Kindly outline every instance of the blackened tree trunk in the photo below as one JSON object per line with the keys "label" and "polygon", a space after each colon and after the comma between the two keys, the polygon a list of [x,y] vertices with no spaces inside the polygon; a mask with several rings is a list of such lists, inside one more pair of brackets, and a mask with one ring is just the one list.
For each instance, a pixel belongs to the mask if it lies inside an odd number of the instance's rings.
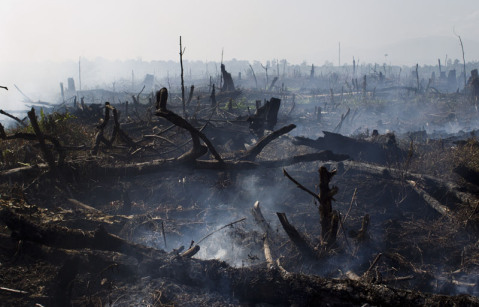
{"label": "blackened tree trunk", "polygon": [[221,64],[221,71],[224,82],[223,87],[222,85],[221,91],[234,91],[235,89],[234,83],[232,78],[231,74],[226,71],[225,69],[225,65],[223,64]]}

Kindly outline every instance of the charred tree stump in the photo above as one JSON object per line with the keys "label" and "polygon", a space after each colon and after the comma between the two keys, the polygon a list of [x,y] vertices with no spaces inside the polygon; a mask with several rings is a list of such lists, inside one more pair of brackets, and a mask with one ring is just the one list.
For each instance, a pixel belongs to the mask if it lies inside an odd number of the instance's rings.
{"label": "charred tree stump", "polygon": [[215,89],[215,84],[213,84],[212,87],[211,96],[210,94],[211,106],[212,108],[216,108],[217,104]]}
{"label": "charred tree stump", "polygon": [[[207,137],[201,132],[195,128],[188,122],[182,117],[167,109],[168,90],[166,88],[162,88],[161,90],[156,93],[156,97],[157,101],[156,106],[156,115],[162,117],[166,119],[177,126],[185,129],[189,131],[192,139],[193,144],[193,148],[188,152],[179,157],[178,156],[178,160],[193,161],[205,154],[209,150],[216,160],[223,163],[223,160]],[[200,144],[200,138],[207,145],[205,146]]]}
{"label": "charred tree stump", "polygon": [[116,108],[110,105],[106,106],[111,109],[113,114],[114,124],[114,129],[110,140],[110,144],[114,144],[113,143],[117,136],[118,135],[124,143],[133,148],[137,148],[137,144],[132,140],[130,136],[129,136],[120,128],[119,117],[118,112]]}
{"label": "charred tree stump", "polygon": [[44,135],[41,130],[37,121],[37,120],[33,106],[31,110],[27,113],[34,131],[40,145],[40,147],[45,159],[49,166],[52,171],[56,168],[55,161],[54,157],[52,153],[47,147],[45,143],[45,139]]}
{"label": "charred tree stump", "polygon": [[338,232],[338,227],[339,215],[337,211],[333,211],[332,202],[335,199],[333,198],[338,192],[338,187],[333,186],[332,190],[329,186],[329,183],[336,173],[336,169],[330,172],[323,165],[319,169],[319,214],[321,226],[321,242],[327,246],[330,246],[336,242],[336,236]]}
{"label": "charred tree stump", "polygon": [[277,118],[281,102],[281,100],[277,98],[272,98],[269,102],[269,106],[267,106],[266,119],[266,129],[270,130],[274,130],[273,129],[277,122]]}
{"label": "charred tree stump", "polygon": [[95,136],[94,145],[92,149],[92,155],[96,155],[98,153],[99,147],[101,142],[105,143],[107,146],[111,146],[111,144],[104,136],[104,129],[108,123],[110,116],[110,108],[108,108],[109,102],[106,102],[105,105],[104,118],[100,120],[100,121],[99,125],[97,125],[97,130],[98,130]]}
{"label": "charred tree stump", "polygon": [[221,91],[235,91],[235,88],[233,80],[231,74],[226,71],[225,69],[225,65],[223,64],[221,64],[221,72],[223,77],[224,83],[221,89]]}
{"label": "charred tree stump", "polygon": [[336,241],[337,234],[339,226],[339,214],[336,210],[332,210],[332,202],[334,195],[338,192],[338,188],[334,186],[330,189],[329,184],[332,178],[335,174],[336,170],[329,172],[323,165],[319,169],[320,182],[319,187],[320,191],[319,195],[310,190],[297,181],[287,173],[285,169],[283,169],[283,174],[301,189],[314,197],[319,203],[319,210],[321,229],[320,240],[322,245],[329,249]]}
{"label": "charred tree stump", "polygon": [[366,214],[363,218],[362,220],[361,227],[358,231],[352,230],[350,231],[348,235],[352,238],[356,240],[358,242],[366,242],[370,239],[368,232],[369,227],[370,223],[370,218],[369,214]]}
{"label": "charred tree stump", "polygon": [[186,105],[189,106],[192,100],[194,93],[194,87],[195,89],[194,85],[191,85],[189,95],[187,100]]}
{"label": "charred tree stump", "polygon": [[260,135],[264,133],[264,129],[273,130],[277,122],[277,118],[279,109],[281,104],[281,99],[276,98],[272,97],[271,100],[266,102],[264,106],[260,107],[259,108],[257,103],[257,109],[254,115],[248,118],[248,120],[250,123],[250,129],[254,131],[255,133]]}
{"label": "charred tree stump", "polygon": [[339,216],[338,212],[332,209],[332,202],[334,195],[338,193],[338,188],[334,186],[330,189],[329,184],[332,178],[336,174],[336,170],[329,172],[323,165],[319,169],[319,174],[320,182],[319,187],[320,191],[319,198],[319,209],[321,229],[321,242],[329,247],[335,243],[338,229]]}

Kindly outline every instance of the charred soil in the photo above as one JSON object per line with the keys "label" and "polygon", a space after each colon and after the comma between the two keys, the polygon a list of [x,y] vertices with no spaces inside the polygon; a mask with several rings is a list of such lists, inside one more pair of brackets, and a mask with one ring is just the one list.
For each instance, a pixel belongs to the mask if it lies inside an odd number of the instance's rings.
{"label": "charred soil", "polygon": [[[363,129],[353,124],[361,117],[380,116],[382,107],[354,99],[323,108],[321,117],[307,105],[273,107],[258,109],[255,114],[245,115],[246,109],[226,98],[213,108],[200,104],[186,107],[186,115],[180,115],[180,104],[167,103],[168,93],[162,90],[134,106],[134,114],[123,119],[125,105],[77,106],[72,110],[41,116],[38,121],[41,134],[30,125],[2,131],[2,165],[0,193],[0,300],[4,306],[210,306],[278,305],[317,306],[408,305],[466,306],[479,304],[479,213],[478,186],[473,177],[479,170],[479,146],[471,133],[428,135],[405,133],[418,127],[398,118],[395,124],[399,133]],[[456,111],[453,118],[446,114],[441,120],[471,120],[471,113]],[[425,95],[413,99],[433,100],[445,108],[440,99]],[[255,94],[234,92],[231,99]],[[414,102],[407,101],[403,107],[411,109]]]}

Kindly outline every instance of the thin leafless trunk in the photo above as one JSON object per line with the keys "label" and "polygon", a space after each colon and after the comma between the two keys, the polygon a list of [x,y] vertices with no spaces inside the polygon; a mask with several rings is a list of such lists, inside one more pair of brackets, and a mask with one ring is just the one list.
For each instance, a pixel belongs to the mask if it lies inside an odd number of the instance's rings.
{"label": "thin leafless trunk", "polygon": [[183,66],[182,57],[184,53],[184,49],[182,47],[182,40],[180,35],[180,54],[179,52],[180,57],[181,75],[181,85],[182,99],[183,117],[186,118],[186,103],[185,99],[184,80],[184,71]]}

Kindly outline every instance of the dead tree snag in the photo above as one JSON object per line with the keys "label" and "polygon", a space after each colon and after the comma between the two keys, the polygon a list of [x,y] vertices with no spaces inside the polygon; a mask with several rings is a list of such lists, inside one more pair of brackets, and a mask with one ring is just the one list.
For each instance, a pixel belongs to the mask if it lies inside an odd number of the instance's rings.
{"label": "dead tree snag", "polygon": [[[132,148],[136,148],[137,146],[136,142],[132,140],[130,136],[120,128],[119,117],[117,109],[108,103],[110,102],[105,102],[105,110],[104,117],[97,126],[97,132],[95,136],[94,143],[92,150],[92,155],[96,155],[98,153],[99,147],[102,142],[108,147],[112,146],[117,136],[126,144]],[[112,133],[110,139],[107,139],[104,135],[104,130],[109,122],[110,116],[110,110],[113,114],[114,125]]]}
{"label": "dead tree snag", "polygon": [[283,174],[301,189],[314,197],[319,203],[319,210],[321,229],[320,240],[322,245],[323,245],[327,248],[331,247],[335,243],[339,226],[339,214],[336,210],[332,210],[332,202],[334,195],[338,192],[338,188],[334,186],[330,189],[329,184],[332,178],[335,174],[336,170],[329,172],[323,165],[319,169],[320,182],[319,187],[320,191],[319,195],[310,190],[297,181],[287,173],[285,169],[283,169]]}
{"label": "dead tree snag", "polygon": [[229,74],[225,69],[225,65],[223,64],[221,64],[221,71],[224,82],[223,87],[222,85],[221,91],[235,91],[235,88],[234,83],[230,72]]}
{"label": "dead tree snag", "polygon": [[101,142],[105,143],[107,146],[111,146],[110,142],[104,137],[104,129],[108,123],[110,116],[110,108],[108,108],[109,102],[106,102],[105,105],[104,118],[100,120],[100,124],[96,126],[98,130],[95,136],[94,145],[92,149],[92,155],[96,155],[98,153],[99,147]]}
{"label": "dead tree snag", "polygon": [[334,195],[338,193],[338,188],[334,186],[330,189],[329,184],[332,178],[336,174],[336,170],[329,172],[323,165],[319,169],[319,176],[320,182],[319,187],[320,191],[319,198],[319,208],[321,228],[321,242],[327,246],[330,246],[335,243],[338,227],[339,215],[337,211],[332,209],[332,202]]}
{"label": "dead tree snag", "polygon": [[211,106],[212,108],[216,108],[217,104],[215,89],[215,84],[213,84],[212,87],[211,96],[210,94]]}
{"label": "dead tree snag", "polygon": [[56,168],[55,161],[54,157],[50,150],[47,147],[45,143],[45,138],[40,128],[36,117],[34,108],[32,107],[31,111],[28,112],[28,116],[36,136],[39,142],[42,153],[50,168],[50,170],[54,170]]}
{"label": "dead tree snag", "polygon": [[[218,162],[223,162],[223,160],[207,137],[201,132],[195,128],[188,122],[182,117],[167,109],[168,90],[166,88],[162,88],[161,90],[156,93],[156,115],[164,118],[171,122],[177,126],[185,129],[190,132],[193,144],[193,148],[188,152],[179,157],[178,156],[178,160],[193,161],[205,154],[208,149]],[[207,145],[205,146],[200,144],[200,138]]]}
{"label": "dead tree snag", "polygon": [[181,75],[181,83],[182,99],[183,117],[187,118],[186,117],[186,114],[185,97],[184,80],[183,73],[184,75],[183,64],[182,58],[185,50],[184,48],[183,50],[181,37],[180,35],[180,51],[179,53],[180,57]]}
{"label": "dead tree snag", "polygon": [[278,114],[281,103],[281,99],[276,98],[272,97],[270,101],[266,101],[265,105],[260,107],[259,108],[257,104],[257,109],[254,115],[248,118],[248,120],[250,123],[250,129],[254,131],[257,134],[263,134],[264,130],[265,129],[269,130],[273,130],[275,125],[276,125],[277,121]]}
{"label": "dead tree snag", "polygon": [[188,99],[186,105],[189,106],[192,100],[194,93],[194,87],[195,89],[194,85],[191,85],[189,94]]}

